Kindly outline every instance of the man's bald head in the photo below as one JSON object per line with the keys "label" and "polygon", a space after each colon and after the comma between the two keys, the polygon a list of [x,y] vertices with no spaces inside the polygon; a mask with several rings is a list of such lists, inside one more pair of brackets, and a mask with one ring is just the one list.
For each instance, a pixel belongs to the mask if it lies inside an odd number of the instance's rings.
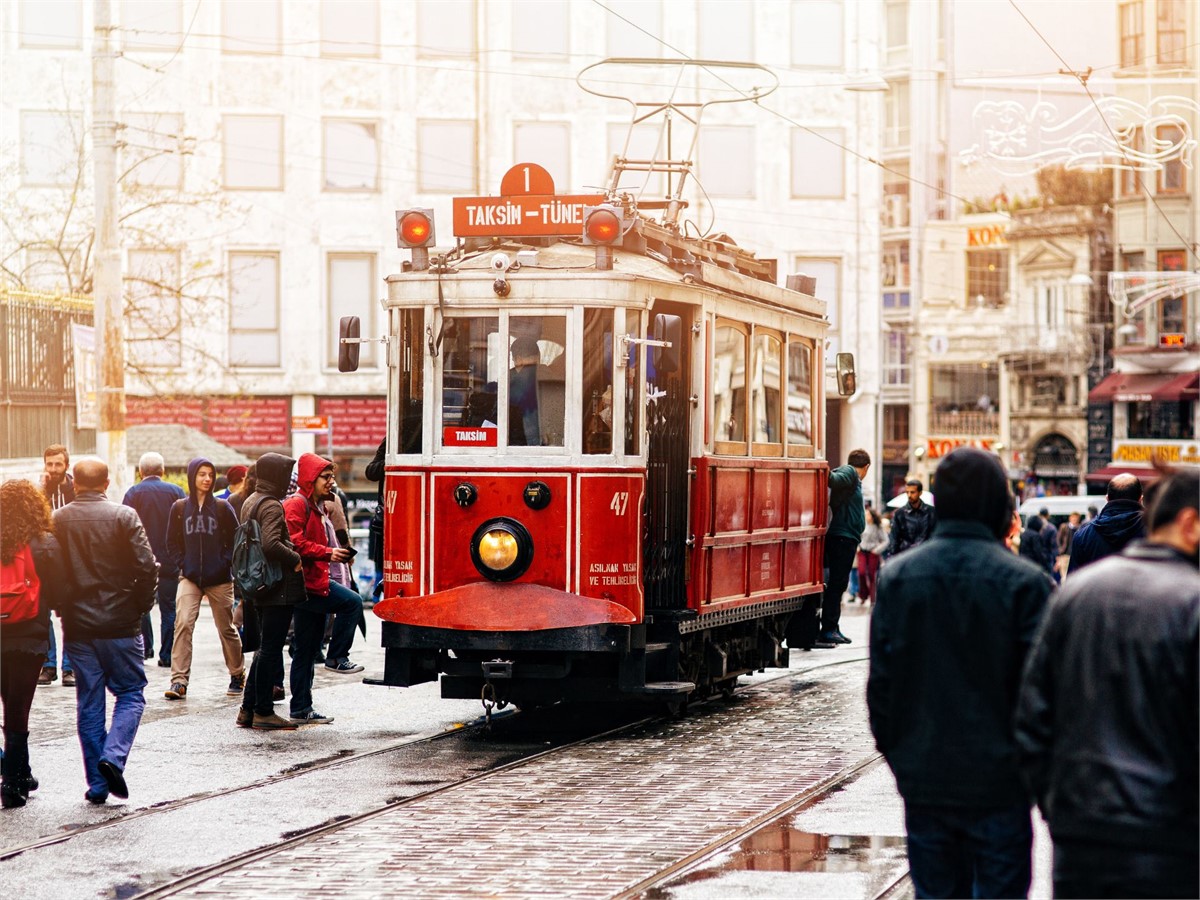
{"label": "man's bald head", "polygon": [[1134,475],[1127,473],[1122,473],[1114,477],[1109,481],[1106,492],[1107,501],[1124,500],[1141,501],[1143,490],[1141,481]]}
{"label": "man's bald head", "polygon": [[77,490],[103,492],[107,490],[109,479],[109,470],[107,465],[103,460],[96,458],[86,458],[78,461],[72,469]]}

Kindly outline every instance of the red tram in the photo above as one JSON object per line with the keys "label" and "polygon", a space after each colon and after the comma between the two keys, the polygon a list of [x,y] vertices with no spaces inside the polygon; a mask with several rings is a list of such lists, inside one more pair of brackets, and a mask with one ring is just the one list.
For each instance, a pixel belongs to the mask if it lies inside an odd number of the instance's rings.
{"label": "red tram", "polygon": [[[397,212],[398,242],[413,251],[413,261],[386,281],[388,396],[383,597],[376,605],[386,656],[383,684],[408,686],[440,678],[442,696],[539,705],[565,700],[653,699],[671,704],[733,688],[738,675],[787,663],[785,625],[809,595],[820,593],[828,485],[823,445],[825,305],[808,292],[776,286],[775,260],[761,260],[729,241],[689,238],[640,214],[627,194],[558,196],[545,169],[523,163],[507,172],[498,197],[454,199],[455,251],[430,258],[435,226],[432,210]],[[343,371],[357,366],[358,320],[342,320]]]}

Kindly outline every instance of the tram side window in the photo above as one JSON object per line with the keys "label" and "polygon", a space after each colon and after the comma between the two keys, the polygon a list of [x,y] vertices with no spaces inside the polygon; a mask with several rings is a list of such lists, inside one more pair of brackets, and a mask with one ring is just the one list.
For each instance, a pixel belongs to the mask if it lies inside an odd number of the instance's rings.
{"label": "tram side window", "polygon": [[510,318],[509,376],[509,446],[564,446],[566,361],[566,316],[518,317]]}
{"label": "tram side window", "polygon": [[613,369],[613,315],[611,310],[585,309],[582,363],[583,373],[583,448],[585,454],[606,454],[612,452]]}
{"label": "tram side window", "polygon": [[804,447],[810,450],[813,444],[812,373],[812,346],[793,337],[788,344],[788,378],[787,401],[787,441],[790,448]]}
{"label": "tram side window", "polygon": [[717,326],[715,337],[713,367],[713,418],[716,440],[726,442],[746,442],[746,336],[741,330],[728,326]]}
{"label": "tram side window", "polygon": [[782,382],[781,340],[771,334],[757,333],[753,336],[751,411],[753,427],[753,442],[782,444],[780,426],[780,401]]}
{"label": "tram side window", "polygon": [[423,322],[424,314],[422,310],[409,310],[402,313],[400,318],[401,364],[399,398],[399,431],[400,453],[420,453],[422,448],[423,404]]}
{"label": "tram side window", "polygon": [[[503,369],[498,317],[454,317],[446,319],[443,340],[442,429],[469,427],[478,431],[479,436],[467,439],[481,445],[495,446],[499,420],[497,412],[497,383]],[[460,439],[456,439],[447,443],[460,444]]]}
{"label": "tram side window", "polygon": [[[629,343],[625,351],[626,355],[625,378],[624,448],[625,455],[637,455],[640,451],[641,411],[645,404],[644,396],[639,389],[641,352],[638,344]],[[628,309],[625,320],[627,334],[644,334],[641,314]]]}

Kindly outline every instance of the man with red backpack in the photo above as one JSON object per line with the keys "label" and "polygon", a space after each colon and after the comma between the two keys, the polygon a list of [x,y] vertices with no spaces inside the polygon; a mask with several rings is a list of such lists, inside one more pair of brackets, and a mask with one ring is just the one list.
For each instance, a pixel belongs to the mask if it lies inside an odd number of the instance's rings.
{"label": "man with red backpack", "polygon": [[348,660],[354,631],[362,616],[362,598],[348,587],[348,565],[353,553],[339,545],[324,505],[332,497],[335,482],[333,463],[314,454],[306,453],[300,457],[297,468],[298,493],[283,502],[291,540],[302,559],[307,599],[296,605],[294,617],[294,653],[290,679],[292,720],[313,723],[326,723],[333,720],[315,712],[312,703],[313,667],[324,631],[326,614],[335,614],[333,631],[325,661],[325,670],[340,674],[356,674],[364,669]]}

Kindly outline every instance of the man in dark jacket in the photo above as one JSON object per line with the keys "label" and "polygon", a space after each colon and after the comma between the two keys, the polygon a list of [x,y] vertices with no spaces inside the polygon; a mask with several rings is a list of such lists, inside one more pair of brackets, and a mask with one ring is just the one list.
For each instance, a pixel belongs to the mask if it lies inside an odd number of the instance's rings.
{"label": "man in dark jacket", "polygon": [[825,541],[824,565],[828,573],[822,602],[819,644],[849,644],[852,640],[840,632],[840,622],[842,597],[847,588],[850,573],[866,522],[862,492],[862,481],[866,476],[871,463],[869,455],[865,449],[854,449],[849,455],[847,464],[831,470],[829,477],[830,505],[830,519]]}
{"label": "man in dark jacket", "polygon": [[[279,565],[284,578],[272,590],[247,602],[247,617],[253,615],[258,633],[258,646],[248,672],[242,702],[236,720],[237,726],[268,730],[295,730],[299,724],[275,714],[273,707],[273,689],[283,678],[283,649],[296,602],[305,599],[301,559],[290,540],[282,502],[296,460],[278,453],[266,453],[254,465],[255,489],[243,503],[240,515],[242,524],[252,519],[258,522],[264,557]],[[251,619],[247,618],[247,634],[251,631]]]}
{"label": "man in dark jacket", "polygon": [[[170,667],[176,614],[175,599],[179,571],[171,564],[166,543],[167,525],[171,508],[175,502],[186,495],[178,485],[162,480],[165,464],[162,455],[153,451],[142,454],[138,464],[141,480],[128,489],[123,499],[123,504],[136,510],[145,529],[155,556],[160,566],[157,599],[160,616],[160,650],[158,663],[159,667]],[[147,660],[153,656],[153,634],[148,614],[143,621],[144,650]]]}
{"label": "man in dark jacket", "polygon": [[882,567],[871,627],[870,668],[867,692],[869,719],[878,747],[892,769],[905,804],[911,877],[918,897],[1025,897],[1030,886],[1032,835],[1030,803],[1016,766],[1016,748],[1011,725],[1021,668],[1053,585],[1045,572],[1008,552],[1003,543],[1012,519],[1012,497],[999,459],[976,448],[957,448],[940,463],[936,474],[938,521],[933,538]]}
{"label": "man in dark jacket", "polygon": [[1042,541],[1044,556],[1048,560],[1049,572],[1057,584],[1061,580],[1057,571],[1058,539],[1057,531],[1050,520],[1050,513],[1048,507],[1044,507],[1039,510],[1039,516],[1042,521],[1040,537]]}
{"label": "man in dark jacket", "polygon": [[907,503],[893,514],[888,546],[883,552],[884,559],[889,559],[904,551],[920,545],[932,536],[937,519],[934,508],[922,501],[923,483],[917,479],[908,479],[905,488]]}
{"label": "man in dark jacket", "polygon": [[1025,529],[1022,533],[1019,549],[1019,555],[1050,573],[1053,567],[1053,559],[1047,555],[1047,546],[1043,536],[1044,528],[1049,527],[1039,515],[1030,515],[1027,520]]}
{"label": "man in dark jacket", "polygon": [[171,684],[164,697],[171,700],[185,700],[189,681],[193,638],[202,598],[207,598],[222,646],[224,660],[230,676],[227,694],[241,696],[244,688],[244,659],[239,635],[233,620],[232,551],[238,520],[229,503],[212,495],[217,470],[211,461],[197,457],[188,463],[189,496],[172,505],[166,535],[168,557],[180,573],[176,596],[176,619],[172,653]]}
{"label": "man in dark jacket", "polygon": [[313,665],[320,646],[327,614],[334,614],[334,625],[325,664],[325,670],[340,674],[356,674],[364,669],[349,660],[355,629],[362,616],[362,598],[343,584],[336,569],[346,567],[353,554],[339,545],[324,505],[332,496],[335,482],[333,463],[314,454],[306,453],[300,457],[297,467],[298,492],[283,503],[291,541],[302,558],[306,596],[296,607],[294,616],[295,648],[291,671],[291,718],[297,721],[320,724],[331,722],[332,718],[317,713],[312,706]]}
{"label": "man in dark jacket", "polygon": [[1136,476],[1126,473],[1114,477],[1108,484],[1106,494],[1106,504],[1097,516],[1083,525],[1076,531],[1067,572],[1071,574],[1088,564],[1118,553],[1133,541],[1144,536],[1145,532],[1141,482]]}
{"label": "man in dark jacket", "polygon": [[[88,787],[85,797],[90,803],[104,803],[110,793],[120,798],[129,796],[123,774],[145,705],[144,688],[147,682],[143,665],[141,617],[153,607],[158,567],[143,527],[134,510],[107,500],[108,466],[98,458],[78,461],[74,468],[76,500],[54,512],[55,529],[66,564],[58,591],[65,641],[76,672],[77,728],[82,750]],[[111,726],[106,729],[106,689],[115,696]]]}
{"label": "man in dark jacket", "polygon": [[1050,606],[1026,669],[1016,720],[1019,762],[1048,824],[1054,843],[1054,897],[1199,897],[1200,795],[1200,578],[1196,575],[1200,540],[1200,474],[1193,470],[1170,476],[1160,485],[1148,511],[1150,537],[1068,579]]}

